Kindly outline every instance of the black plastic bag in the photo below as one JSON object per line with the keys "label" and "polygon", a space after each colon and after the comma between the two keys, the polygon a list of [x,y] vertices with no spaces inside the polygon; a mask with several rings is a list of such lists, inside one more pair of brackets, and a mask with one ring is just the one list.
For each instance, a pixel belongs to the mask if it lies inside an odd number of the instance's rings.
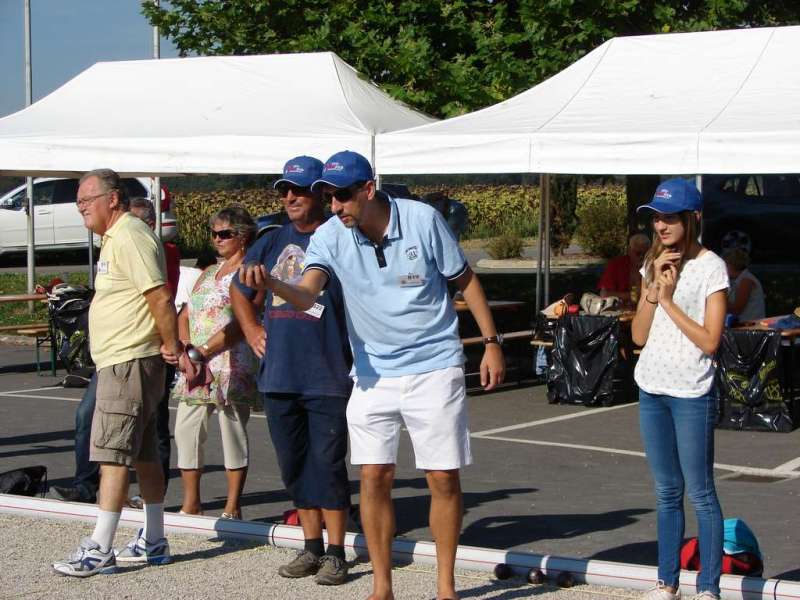
{"label": "black plastic bag", "polygon": [[747,330],[725,329],[717,355],[717,367],[715,382],[720,401],[720,413],[719,428],[789,432],[795,428],[790,408],[790,399],[785,398],[779,376],[781,372],[781,332],[770,330]]}
{"label": "black plastic bag", "polygon": [[37,494],[44,496],[47,488],[47,467],[40,465],[17,469],[0,474],[0,493],[28,496],[34,496]]}
{"label": "black plastic bag", "polygon": [[591,405],[602,404],[608,406],[614,403],[613,387],[615,371],[617,367],[619,354],[619,322],[618,317],[581,315],[568,315],[557,321],[550,363],[547,374],[548,390],[548,400],[552,403],[558,402]]}
{"label": "black plastic bag", "polygon": [[88,313],[94,291],[81,286],[72,286],[68,284],[61,284],[54,287],[48,297],[48,309],[54,338],[54,342],[59,359],[69,374],[79,376],[84,379],[91,377],[94,369],[94,364],[91,358],[88,335]]}

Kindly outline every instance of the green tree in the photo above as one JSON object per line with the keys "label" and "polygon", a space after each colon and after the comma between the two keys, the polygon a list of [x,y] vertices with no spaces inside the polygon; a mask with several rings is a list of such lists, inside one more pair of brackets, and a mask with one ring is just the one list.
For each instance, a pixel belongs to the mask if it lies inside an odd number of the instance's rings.
{"label": "green tree", "polygon": [[149,0],[142,0],[143,14],[176,44],[181,54],[217,55],[333,51],[396,98],[433,115],[447,118],[493,104],[527,89],[564,68],[613,36],[673,31],[688,31],[800,22],[800,9],[796,2],[766,2],[755,0],[464,0],[170,0],[169,5],[157,9]]}

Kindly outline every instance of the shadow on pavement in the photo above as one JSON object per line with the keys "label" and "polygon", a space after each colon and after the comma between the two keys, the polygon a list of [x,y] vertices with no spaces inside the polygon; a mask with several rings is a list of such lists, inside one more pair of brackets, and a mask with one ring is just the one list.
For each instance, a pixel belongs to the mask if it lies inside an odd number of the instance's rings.
{"label": "shadow on pavement", "polygon": [[459,542],[466,545],[499,548],[508,548],[548,539],[553,540],[573,538],[596,532],[619,529],[636,522],[638,515],[650,513],[652,509],[627,509],[607,513],[575,514],[561,514],[487,517],[473,522],[464,529]]}
{"label": "shadow on pavement", "polygon": [[58,440],[74,440],[75,434],[74,429],[55,431],[4,437],[0,438],[0,446],[7,445],[17,445],[41,443]]}
{"label": "shadow on pavement", "polygon": [[590,557],[592,559],[615,562],[631,563],[654,566],[658,564],[658,553],[657,540],[649,542],[642,542],[626,544],[613,548],[606,549],[599,552]]}
{"label": "shadow on pavement", "polygon": [[0,452],[0,459],[25,456],[30,456],[68,452],[74,452],[74,445],[70,445],[60,446],[40,446],[32,448],[14,451]]}

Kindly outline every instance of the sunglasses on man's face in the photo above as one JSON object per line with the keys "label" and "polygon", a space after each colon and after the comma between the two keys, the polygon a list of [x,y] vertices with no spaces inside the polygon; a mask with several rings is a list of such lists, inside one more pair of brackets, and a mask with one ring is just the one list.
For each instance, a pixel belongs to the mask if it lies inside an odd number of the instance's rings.
{"label": "sunglasses on man's face", "polygon": [[276,188],[281,198],[288,196],[290,190],[294,196],[306,196],[310,195],[311,191],[310,186],[300,186],[284,182],[277,185]]}
{"label": "sunglasses on man's face", "polygon": [[223,240],[227,240],[231,239],[237,235],[237,232],[231,229],[226,229],[218,230],[210,229],[210,234],[212,238],[219,238]]}
{"label": "sunglasses on man's face", "polygon": [[350,186],[343,188],[336,189],[331,192],[324,192],[323,196],[326,202],[331,202],[333,198],[340,202],[344,202],[352,199],[356,192],[364,186],[366,182],[356,182]]}

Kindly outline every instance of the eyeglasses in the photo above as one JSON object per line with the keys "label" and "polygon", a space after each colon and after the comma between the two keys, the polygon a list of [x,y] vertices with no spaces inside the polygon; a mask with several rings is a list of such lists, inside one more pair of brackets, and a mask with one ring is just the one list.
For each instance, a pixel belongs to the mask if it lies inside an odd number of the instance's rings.
{"label": "eyeglasses", "polygon": [[210,234],[212,238],[219,238],[223,240],[228,240],[233,238],[237,236],[237,232],[235,230],[229,229],[218,230],[210,229]]}
{"label": "eyeglasses", "polygon": [[281,198],[288,196],[290,189],[294,196],[308,196],[311,192],[311,188],[308,186],[300,186],[289,183],[283,182],[275,186]]}
{"label": "eyeglasses", "polygon": [[79,206],[93,203],[97,199],[103,196],[109,195],[111,193],[117,190],[109,190],[109,191],[101,193],[95,195],[82,198],[76,198],[75,203]]}
{"label": "eyeglasses", "polygon": [[348,187],[337,189],[332,192],[325,192],[323,195],[326,202],[331,202],[334,197],[338,201],[343,202],[351,200],[357,191],[364,187],[366,183],[364,180],[360,182],[357,182]]}

